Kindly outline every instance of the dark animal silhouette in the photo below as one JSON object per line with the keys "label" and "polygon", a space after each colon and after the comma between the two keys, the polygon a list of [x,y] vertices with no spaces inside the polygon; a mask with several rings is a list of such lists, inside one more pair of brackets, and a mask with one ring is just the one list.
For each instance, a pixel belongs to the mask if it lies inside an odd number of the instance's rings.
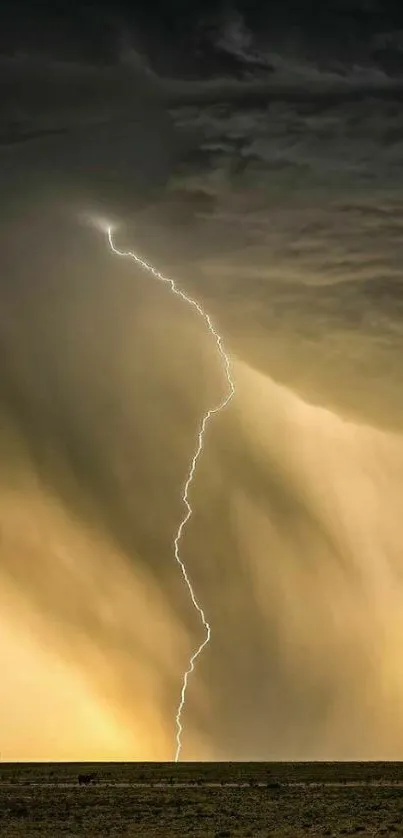
{"label": "dark animal silhouette", "polygon": [[79,774],[78,777],[78,781],[79,785],[87,785],[93,782],[95,778],[95,774]]}

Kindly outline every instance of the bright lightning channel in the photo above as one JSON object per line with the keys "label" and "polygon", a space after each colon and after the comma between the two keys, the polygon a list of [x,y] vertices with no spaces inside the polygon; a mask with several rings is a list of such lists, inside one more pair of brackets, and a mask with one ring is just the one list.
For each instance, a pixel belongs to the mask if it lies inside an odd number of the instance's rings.
{"label": "bright lightning channel", "polygon": [[214,415],[220,413],[229,403],[235,393],[235,386],[231,374],[231,366],[229,357],[224,349],[221,336],[214,327],[210,317],[198,302],[190,297],[177,287],[175,281],[165,276],[134,252],[130,251],[121,251],[114,244],[112,226],[108,226],[106,231],[110,247],[113,253],[121,257],[130,258],[160,281],[169,284],[173,293],[181,298],[188,304],[195,308],[199,314],[205,321],[210,332],[214,338],[222,361],[228,387],[226,395],[217,406],[209,409],[204,415],[201,421],[196,449],[192,459],[183,491],[182,500],[186,509],[185,514],[180,523],[174,541],[174,554],[190,594],[192,602],[201,619],[205,634],[204,639],[191,656],[186,670],[183,676],[180,698],[176,714],[176,743],[175,762],[179,761],[182,748],[182,735],[183,731],[182,718],[186,700],[186,694],[190,675],[194,672],[196,661],[211,639],[211,628],[204,611],[197,599],[184,563],[180,554],[180,545],[184,530],[192,515],[193,511],[189,501],[189,493],[195,474],[197,464],[203,448],[205,434],[208,424]]}

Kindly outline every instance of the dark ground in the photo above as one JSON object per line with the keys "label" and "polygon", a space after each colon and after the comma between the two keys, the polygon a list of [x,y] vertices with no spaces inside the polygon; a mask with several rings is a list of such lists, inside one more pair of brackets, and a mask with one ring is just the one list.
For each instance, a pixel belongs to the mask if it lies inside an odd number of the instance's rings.
{"label": "dark ground", "polygon": [[0,835],[4,838],[23,836],[87,836],[91,838],[109,836],[190,836],[212,838],[236,836],[299,836],[303,835],[332,836],[359,834],[363,836],[403,834],[403,763],[291,763],[117,764],[3,764],[0,768]]}

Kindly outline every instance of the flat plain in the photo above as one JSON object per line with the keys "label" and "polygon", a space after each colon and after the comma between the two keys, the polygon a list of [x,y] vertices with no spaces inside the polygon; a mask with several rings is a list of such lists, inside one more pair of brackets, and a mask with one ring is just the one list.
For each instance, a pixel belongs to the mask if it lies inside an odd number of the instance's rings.
{"label": "flat plain", "polygon": [[403,763],[179,763],[96,763],[32,764],[0,763],[0,838],[26,838],[31,836],[84,838],[139,838],[157,836],[192,836],[196,838],[231,838],[236,836],[290,838],[305,835],[328,836],[355,835],[367,836],[403,834]]}

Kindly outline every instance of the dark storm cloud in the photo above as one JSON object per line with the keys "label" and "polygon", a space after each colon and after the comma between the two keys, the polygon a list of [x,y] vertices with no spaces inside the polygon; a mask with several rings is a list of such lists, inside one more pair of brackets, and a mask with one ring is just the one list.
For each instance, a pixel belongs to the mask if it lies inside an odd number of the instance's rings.
{"label": "dark storm cloud", "polygon": [[234,352],[278,381],[286,383],[314,404],[324,404],[348,417],[393,430],[401,429],[402,406],[399,383],[402,333],[401,307],[402,219],[401,188],[401,115],[395,108],[375,107],[366,102],[355,108],[345,104],[324,111],[277,105],[268,112],[212,108],[197,114],[190,110],[181,114],[184,122],[194,120],[203,136],[204,157],[202,171],[186,162],[177,183],[184,190],[204,189],[211,199],[211,209],[198,211],[193,230],[187,230],[184,278],[215,312]]}
{"label": "dark storm cloud", "polygon": [[3,191],[17,204],[20,195],[23,203],[42,199],[45,193],[52,193],[52,200],[57,200],[57,194],[65,204],[68,194],[72,201],[86,198],[89,204],[109,205],[112,212],[120,207],[127,209],[133,195],[133,206],[145,188],[150,191],[167,180],[175,151],[172,128],[163,107],[156,100],[153,79],[141,65],[132,61],[129,69],[123,66],[103,69],[27,58],[23,59],[3,59],[0,74],[3,104],[0,122],[3,144],[0,155],[0,173]]}
{"label": "dark storm cloud", "polygon": [[227,79],[214,79],[202,82],[161,79],[150,71],[133,49],[122,53],[123,62],[104,67],[30,56],[0,59],[0,91],[2,100],[1,127],[3,144],[26,139],[36,131],[65,130],[123,118],[128,121],[138,118],[138,113],[153,108],[157,110],[156,100],[170,105],[192,103],[196,105],[225,101],[252,104],[264,104],[273,101],[297,102],[302,100],[328,104],[372,97],[401,100],[403,90],[401,81],[375,72],[352,71],[345,76],[281,62],[278,67],[274,60],[275,72],[268,80],[245,82]]}

